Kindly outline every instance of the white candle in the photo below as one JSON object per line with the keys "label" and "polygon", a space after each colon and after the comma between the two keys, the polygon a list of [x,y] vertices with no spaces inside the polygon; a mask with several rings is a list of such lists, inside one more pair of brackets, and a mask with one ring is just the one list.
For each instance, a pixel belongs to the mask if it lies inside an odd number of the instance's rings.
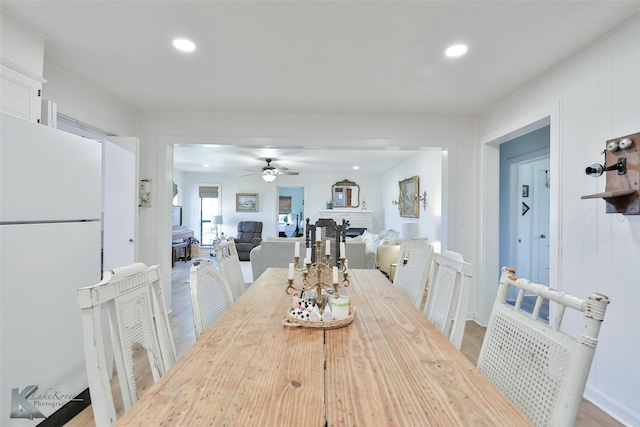
{"label": "white candle", "polygon": [[305,263],[306,264],[311,262],[311,248],[306,248]]}
{"label": "white candle", "polygon": [[289,263],[289,279],[292,280],[294,279],[294,263]]}
{"label": "white candle", "polygon": [[348,270],[348,259],[345,259],[344,266],[345,264],[345,272],[349,271]]}
{"label": "white candle", "polygon": [[337,284],[338,282],[338,269],[335,265],[333,268],[333,284]]}
{"label": "white candle", "polygon": [[319,242],[321,241],[322,235],[322,231],[321,233],[322,228],[321,227],[317,227],[316,230],[316,241]]}
{"label": "white candle", "polygon": [[297,241],[295,242],[294,257],[298,257],[300,254],[300,242]]}
{"label": "white candle", "polygon": [[346,258],[346,246],[344,242],[341,242],[340,245],[340,258]]}
{"label": "white candle", "polygon": [[325,254],[327,255],[331,255],[331,250],[330,239],[327,239],[326,242],[326,247]]}

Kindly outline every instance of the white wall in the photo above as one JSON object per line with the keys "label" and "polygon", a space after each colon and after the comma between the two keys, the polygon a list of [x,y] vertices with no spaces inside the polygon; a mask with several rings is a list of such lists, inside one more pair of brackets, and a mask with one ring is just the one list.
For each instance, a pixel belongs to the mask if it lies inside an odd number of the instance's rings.
{"label": "white wall", "polygon": [[[608,295],[611,300],[601,332],[598,347],[587,386],[586,397],[629,425],[640,425],[640,365],[637,360],[640,349],[640,332],[636,315],[640,294],[640,217],[606,213],[604,200],[581,200],[580,196],[604,191],[605,177],[595,179],[585,175],[584,168],[592,163],[601,161],[606,140],[640,131],[640,18],[636,17],[629,24],[541,76],[477,118],[479,142],[483,153],[483,167],[479,176],[483,182],[482,196],[493,203],[497,189],[494,185],[492,173],[494,150],[488,143],[511,131],[547,114],[551,114],[552,247],[559,257],[551,266],[551,286],[582,297],[594,291]],[[483,251],[492,252],[490,236],[494,223],[487,208],[482,214]],[[499,267],[492,260],[486,260],[485,271]],[[574,319],[567,326],[576,331],[578,321]],[[476,306],[487,302],[475,301]]]}
{"label": "white wall", "polygon": [[[382,176],[381,188],[383,193],[385,218],[384,228],[400,231],[402,222],[416,222],[420,224],[421,237],[426,237],[440,252],[441,246],[442,202],[442,182],[448,178],[442,176],[443,168],[443,162],[442,149],[438,148],[423,151],[404,162]],[[392,204],[392,200],[399,200],[399,182],[413,176],[419,176],[419,193],[427,192],[426,211],[422,202],[419,203],[419,218],[408,218],[400,217],[398,206]]]}
{"label": "white wall", "polygon": [[0,12],[0,53],[2,57],[19,67],[37,76],[43,76],[43,66],[45,42],[46,36],[35,29],[20,22],[7,13],[3,8]]}
{"label": "white wall", "polygon": [[186,179],[185,172],[181,171],[173,171],[173,182],[177,183],[178,193],[175,200],[178,200],[174,204],[178,206],[184,206],[185,202],[186,186]]}
{"label": "white wall", "polygon": [[48,80],[43,86],[43,98],[57,103],[58,113],[63,114],[107,132],[120,136],[136,136],[136,112],[134,108],[108,95],[76,77],[52,63],[45,61],[44,66],[44,77]]}
{"label": "white wall", "polygon": [[326,209],[326,201],[332,200],[332,187],[335,183],[346,179],[355,182],[360,186],[360,202],[366,201],[367,210],[372,210],[374,216],[373,231],[378,230],[384,221],[384,213],[382,209],[381,194],[380,190],[381,176],[361,175],[355,172],[351,171],[349,173],[341,174],[314,175],[304,178],[308,180],[305,186],[305,216],[310,218],[310,222],[314,223],[319,217],[318,211]]}

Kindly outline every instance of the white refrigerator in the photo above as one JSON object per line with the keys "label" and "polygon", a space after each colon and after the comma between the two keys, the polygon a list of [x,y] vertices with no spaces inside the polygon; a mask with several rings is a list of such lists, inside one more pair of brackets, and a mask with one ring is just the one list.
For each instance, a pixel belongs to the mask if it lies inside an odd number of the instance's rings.
{"label": "white refrigerator", "polygon": [[0,126],[0,426],[30,426],[38,424],[88,387],[84,358],[81,320],[76,294],[78,288],[99,282],[101,275],[101,145],[99,141],[87,139],[56,129],[11,116],[2,113]]}

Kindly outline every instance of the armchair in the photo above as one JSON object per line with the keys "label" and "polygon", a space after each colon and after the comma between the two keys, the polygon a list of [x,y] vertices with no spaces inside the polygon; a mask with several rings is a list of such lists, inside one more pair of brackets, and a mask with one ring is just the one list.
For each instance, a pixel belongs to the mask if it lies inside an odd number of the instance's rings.
{"label": "armchair", "polygon": [[250,253],[252,249],[260,244],[262,240],[262,236],[263,223],[254,221],[244,221],[239,223],[237,228],[238,232],[235,241],[236,248],[240,261],[250,261]]}

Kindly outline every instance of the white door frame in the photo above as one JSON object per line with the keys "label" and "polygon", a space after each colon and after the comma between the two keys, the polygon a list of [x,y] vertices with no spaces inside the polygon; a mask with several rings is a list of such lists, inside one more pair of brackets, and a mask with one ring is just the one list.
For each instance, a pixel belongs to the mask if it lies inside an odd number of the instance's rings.
{"label": "white door frame", "polygon": [[[532,243],[531,263],[532,267],[532,279],[538,283],[548,285],[549,279],[548,265],[549,259],[549,244],[550,194],[550,166],[548,162],[533,162],[533,169],[534,191],[532,195],[533,223],[532,234],[533,238]],[[533,266],[538,268],[534,273]],[[549,182],[549,187],[545,184]],[[548,172],[543,176],[545,171]]]}

